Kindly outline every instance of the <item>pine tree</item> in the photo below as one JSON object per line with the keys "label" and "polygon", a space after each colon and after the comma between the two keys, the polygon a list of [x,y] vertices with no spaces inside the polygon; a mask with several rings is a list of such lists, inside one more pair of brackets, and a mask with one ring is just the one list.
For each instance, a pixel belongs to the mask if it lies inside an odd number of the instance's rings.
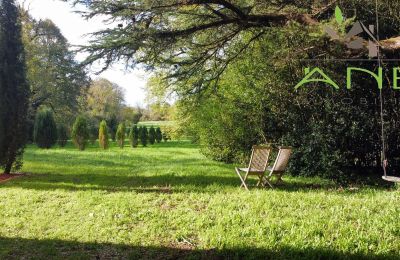
{"label": "pine tree", "polygon": [[161,127],[157,127],[156,132],[156,139],[157,143],[160,143],[162,140],[162,132],[160,128]]}
{"label": "pine tree", "polygon": [[109,145],[109,141],[108,128],[107,124],[105,120],[104,120],[100,123],[99,130],[99,144],[102,149],[108,149]]}
{"label": "pine tree", "polygon": [[148,138],[149,140],[149,142],[152,146],[155,142],[156,138],[156,132],[154,127],[152,125],[149,130]]}
{"label": "pine tree", "polygon": [[3,168],[5,173],[10,173],[12,169],[18,170],[22,165],[22,157],[27,139],[27,120],[29,92],[29,88],[26,78],[25,59],[23,47],[21,40],[21,26],[18,17],[18,10],[13,0],[2,0],[0,3],[0,168]]}
{"label": "pine tree", "polygon": [[55,145],[57,142],[57,128],[56,123],[54,119],[53,112],[49,109],[44,109],[39,111],[36,115],[34,127],[34,141],[38,147],[48,149]]}
{"label": "pine tree", "polygon": [[147,127],[141,127],[140,134],[140,138],[141,144],[145,147],[147,146],[148,134],[148,132]]}
{"label": "pine tree", "polygon": [[68,133],[67,129],[65,125],[60,125],[58,128],[58,143],[60,147],[65,147],[67,143],[68,139]]}
{"label": "pine tree", "polygon": [[117,142],[120,148],[122,149],[124,146],[125,142],[125,138],[126,130],[125,125],[124,123],[120,123],[117,130],[116,135]]}
{"label": "pine tree", "polygon": [[131,146],[134,148],[138,146],[139,140],[139,130],[137,126],[138,125],[133,125],[131,129],[129,134],[129,138],[131,143]]}
{"label": "pine tree", "polygon": [[78,149],[82,151],[85,150],[85,149],[89,135],[89,133],[86,119],[82,116],[78,116],[73,126],[71,136],[74,143],[78,148]]}

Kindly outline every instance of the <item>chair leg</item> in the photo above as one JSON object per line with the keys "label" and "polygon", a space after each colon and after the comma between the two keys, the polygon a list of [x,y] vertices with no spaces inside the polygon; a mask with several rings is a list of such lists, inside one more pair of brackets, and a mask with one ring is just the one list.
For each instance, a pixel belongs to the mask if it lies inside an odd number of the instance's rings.
{"label": "chair leg", "polygon": [[270,177],[265,177],[264,180],[264,184],[263,182],[264,188],[267,184],[272,188],[274,188],[270,181]]}
{"label": "chair leg", "polygon": [[247,190],[249,190],[245,182],[245,180],[240,173],[240,170],[237,168],[235,168],[235,170],[240,179],[242,183],[240,187],[243,187]]}

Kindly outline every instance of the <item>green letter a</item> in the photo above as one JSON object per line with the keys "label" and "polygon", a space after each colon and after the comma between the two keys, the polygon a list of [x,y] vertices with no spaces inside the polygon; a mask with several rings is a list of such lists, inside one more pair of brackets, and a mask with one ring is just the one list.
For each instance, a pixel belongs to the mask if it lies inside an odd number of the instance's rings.
{"label": "green letter a", "polygon": [[[310,68],[306,68],[305,71],[306,76],[303,79],[303,80],[298,83],[295,87],[296,90],[305,84],[315,82],[320,82],[325,83],[330,85],[336,89],[339,89],[339,86],[319,68],[314,68],[310,73]],[[311,78],[317,71],[323,78]]]}

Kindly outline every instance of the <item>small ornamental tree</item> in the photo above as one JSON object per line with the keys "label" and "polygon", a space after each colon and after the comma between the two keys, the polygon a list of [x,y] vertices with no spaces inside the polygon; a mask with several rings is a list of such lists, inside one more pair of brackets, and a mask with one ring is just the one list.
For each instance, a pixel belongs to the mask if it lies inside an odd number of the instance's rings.
{"label": "small ornamental tree", "polygon": [[60,147],[65,147],[67,143],[68,139],[68,133],[67,129],[65,125],[60,125],[58,128],[58,143]]}
{"label": "small ornamental tree", "polygon": [[129,136],[130,142],[132,147],[134,148],[138,146],[139,140],[139,130],[137,126],[138,125],[133,125],[133,126],[130,131]]}
{"label": "small ornamental tree", "polygon": [[105,120],[102,120],[99,127],[99,134],[98,132],[99,142],[100,148],[105,149],[103,150],[108,149],[109,145],[109,141],[108,128],[107,124]]}
{"label": "small ornamental tree", "polygon": [[82,151],[85,149],[89,135],[89,133],[86,119],[82,116],[78,116],[73,126],[71,135],[73,142],[77,147],[78,149]]}
{"label": "small ornamental tree", "polygon": [[126,132],[125,125],[124,123],[120,123],[118,126],[118,128],[116,134],[116,139],[118,144],[121,149],[124,147],[125,141],[125,134]]}
{"label": "small ornamental tree", "polygon": [[141,127],[140,132],[140,138],[141,144],[145,147],[147,146],[148,134],[147,127]]}
{"label": "small ornamental tree", "polygon": [[162,140],[162,132],[160,128],[161,127],[157,127],[156,132],[156,139],[157,143],[160,143]]}
{"label": "small ornamental tree", "polygon": [[148,138],[149,140],[149,142],[152,146],[155,142],[156,138],[156,132],[154,127],[152,125],[149,130]]}
{"label": "small ornamental tree", "polygon": [[41,148],[48,149],[55,145],[57,142],[57,127],[54,119],[53,112],[49,109],[43,109],[36,114],[34,128],[34,141],[37,145],[37,146]]}

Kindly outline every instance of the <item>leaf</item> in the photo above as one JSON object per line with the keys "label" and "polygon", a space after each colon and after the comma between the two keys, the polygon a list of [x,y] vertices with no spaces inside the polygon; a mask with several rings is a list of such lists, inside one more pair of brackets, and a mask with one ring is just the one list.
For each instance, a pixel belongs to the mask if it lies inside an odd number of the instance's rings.
{"label": "leaf", "polygon": [[335,10],[335,14],[336,20],[339,24],[342,24],[344,20],[343,14],[342,11],[339,6],[336,6]]}

